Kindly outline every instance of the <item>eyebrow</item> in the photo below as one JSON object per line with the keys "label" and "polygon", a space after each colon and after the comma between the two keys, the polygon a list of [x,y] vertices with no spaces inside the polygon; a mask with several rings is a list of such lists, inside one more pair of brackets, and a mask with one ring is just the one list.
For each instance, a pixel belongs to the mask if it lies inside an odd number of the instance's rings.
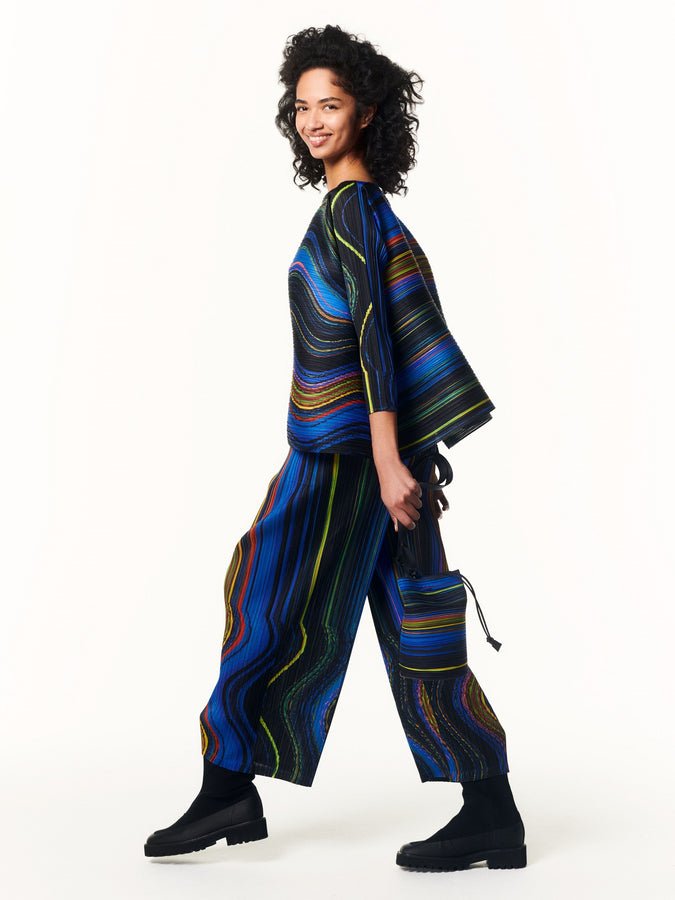
{"label": "eyebrow", "polygon": [[[328,97],[317,101],[321,104],[325,103],[329,101],[335,101],[342,102],[342,98],[332,97]],[[295,99],[295,103],[300,103],[307,104],[307,101],[299,99]]]}

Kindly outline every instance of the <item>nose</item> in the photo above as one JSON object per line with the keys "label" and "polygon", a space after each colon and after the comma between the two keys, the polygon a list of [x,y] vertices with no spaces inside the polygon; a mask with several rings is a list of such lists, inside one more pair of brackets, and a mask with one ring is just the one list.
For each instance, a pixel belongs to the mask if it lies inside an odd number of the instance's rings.
{"label": "nose", "polygon": [[310,109],[307,114],[306,125],[308,131],[312,131],[320,129],[322,126],[320,110],[316,109],[312,110]]}

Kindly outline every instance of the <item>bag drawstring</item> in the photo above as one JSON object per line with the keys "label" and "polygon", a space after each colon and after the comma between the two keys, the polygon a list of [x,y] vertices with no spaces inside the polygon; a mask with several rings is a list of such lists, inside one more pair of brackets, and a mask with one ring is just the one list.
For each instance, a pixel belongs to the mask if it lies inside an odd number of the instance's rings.
{"label": "bag drawstring", "polygon": [[[432,457],[439,470],[439,483],[418,481],[421,487],[433,490],[438,490],[449,485],[453,478],[452,468],[448,460],[434,447],[430,453],[424,454]],[[397,561],[410,577],[415,578],[420,577],[419,573],[415,566],[415,559],[409,545],[404,544],[401,540],[400,526],[398,532]],[[463,574],[456,569],[456,573],[470,590],[473,596],[479,620],[486,635],[486,640],[498,652],[502,644],[490,635],[486,621],[473,587],[469,581]]]}
{"label": "bag drawstring", "polygon": [[499,650],[502,644],[490,635],[484,615],[478,601],[474,590],[470,582],[463,574],[458,572],[459,576],[472,593],[475,603],[479,619],[485,633],[487,642],[491,644],[497,652]]}

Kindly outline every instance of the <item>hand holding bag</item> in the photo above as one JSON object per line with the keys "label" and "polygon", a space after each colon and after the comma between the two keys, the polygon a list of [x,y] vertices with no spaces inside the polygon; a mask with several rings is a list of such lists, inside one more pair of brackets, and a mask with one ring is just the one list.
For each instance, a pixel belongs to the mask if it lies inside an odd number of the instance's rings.
{"label": "hand holding bag", "polygon": [[[488,642],[498,651],[502,645],[490,635],[473,587],[465,576],[457,569],[436,574],[419,574],[410,537],[402,540],[399,526],[396,558],[404,574],[397,581],[404,608],[400,637],[399,658],[400,675],[407,678],[428,679],[454,678],[465,674],[467,669],[466,620],[467,597],[465,584],[473,595],[480,622],[486,634]],[[440,477],[437,483],[418,481],[421,487],[439,491],[451,482],[453,475],[450,463],[435,447],[430,453],[439,469]]]}

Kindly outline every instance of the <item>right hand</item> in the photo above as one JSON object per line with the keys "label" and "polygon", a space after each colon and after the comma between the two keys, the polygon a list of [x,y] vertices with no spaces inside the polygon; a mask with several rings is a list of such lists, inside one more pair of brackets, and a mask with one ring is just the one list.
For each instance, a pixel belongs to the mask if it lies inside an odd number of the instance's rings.
{"label": "right hand", "polygon": [[409,470],[401,461],[393,460],[377,470],[380,484],[381,499],[388,510],[397,532],[399,523],[410,530],[414,529],[420,517],[419,510],[423,504],[421,499],[422,489]]}

